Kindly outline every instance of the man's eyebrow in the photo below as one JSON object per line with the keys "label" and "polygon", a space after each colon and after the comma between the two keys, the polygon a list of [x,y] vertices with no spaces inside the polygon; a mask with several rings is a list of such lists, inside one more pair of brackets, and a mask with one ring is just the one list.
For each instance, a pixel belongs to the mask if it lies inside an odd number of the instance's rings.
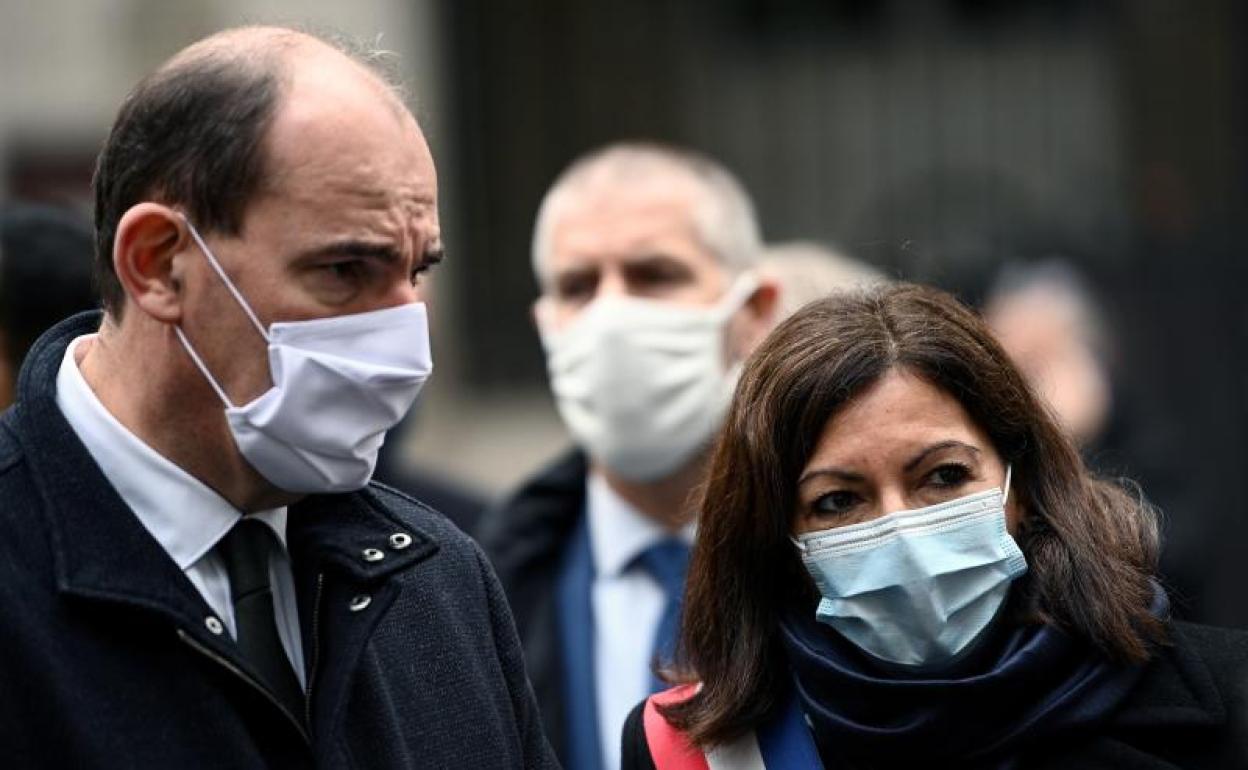
{"label": "man's eyebrow", "polygon": [[677,269],[687,272],[692,272],[688,265],[676,257],[660,251],[651,251],[623,260],[625,270],[636,269],[652,269],[657,267]]}
{"label": "man's eyebrow", "polygon": [[555,280],[571,277],[578,278],[588,275],[596,274],[599,270],[599,266],[592,264],[578,264],[560,269],[553,272],[553,276]]}
{"label": "man's eyebrow", "polygon": [[385,262],[398,262],[401,258],[401,253],[395,245],[383,242],[373,242],[357,240],[337,241],[314,247],[303,253],[302,258],[312,258],[336,256],[348,256],[374,259]]}
{"label": "man's eyebrow", "polygon": [[439,245],[428,247],[421,256],[421,264],[425,266],[431,266],[439,264],[446,259],[445,247]]}
{"label": "man's eyebrow", "polygon": [[929,456],[934,453],[945,449],[956,448],[965,449],[970,451],[976,455],[980,455],[980,450],[976,447],[957,440],[947,440],[930,445],[922,450],[906,463],[903,469],[906,472],[910,472],[920,464]]}

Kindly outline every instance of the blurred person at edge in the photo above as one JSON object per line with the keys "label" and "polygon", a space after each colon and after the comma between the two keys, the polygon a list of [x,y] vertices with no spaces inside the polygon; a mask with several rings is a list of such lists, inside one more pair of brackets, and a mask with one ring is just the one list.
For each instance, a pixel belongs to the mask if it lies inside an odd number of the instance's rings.
{"label": "blurred person at edge", "polygon": [[1157,411],[1142,404],[1129,370],[1119,366],[1117,337],[1096,293],[1073,263],[1054,256],[1037,262],[1007,264],[984,301],[983,316],[1012,360],[1080,449],[1085,462],[1095,471],[1109,475],[1123,475],[1138,481],[1165,513],[1166,546],[1162,554],[1162,570],[1175,614],[1191,621],[1217,615],[1219,574],[1216,558],[1211,558],[1210,541],[1222,536],[1202,513],[1208,508],[1199,501],[1199,485],[1193,485],[1190,468],[1174,461],[1173,448],[1180,440]]}
{"label": "blurred person at edge", "polygon": [[374,56],[287,29],[253,26],[217,33],[184,49],[140,82],[124,101],[99,158],[95,177],[97,268],[105,311],[71,317],[46,334],[25,359],[16,404],[0,418],[0,692],[0,752],[7,767],[554,768],[501,588],[476,545],[438,514],[410,498],[369,483],[381,435],[410,408],[432,367],[424,308],[415,293],[417,278],[441,259],[435,166],[420,128],[387,81],[367,64]]}
{"label": "blurred person at edge", "polygon": [[1109,423],[1112,404],[1106,330],[1091,294],[1072,266],[1054,259],[1033,265],[1006,267],[984,305],[984,317],[1008,354],[1042,400],[1053,408],[1059,421],[1080,448],[1095,444]]}
{"label": "blurred person at edge", "polygon": [[18,202],[7,205],[0,212],[0,410],[12,402],[21,363],[36,340],[42,333],[67,316],[100,306],[91,279],[93,244],[92,232],[88,222],[69,210],[45,204]]}
{"label": "blurred person at edge", "polygon": [[630,714],[623,737],[623,768],[882,768],[919,766],[973,768],[1248,768],[1248,634],[1173,621],[1165,592],[1155,578],[1159,538],[1156,513],[1133,492],[1094,477],[983,322],[946,293],[911,284],[832,296],[804,308],[777,328],[748,360],[711,461],[687,588],[681,643],[669,680],[679,685],[642,703]]}
{"label": "blurred person at edge", "polygon": [[808,303],[836,291],[872,286],[889,282],[887,276],[873,266],[818,243],[807,241],[792,241],[766,245],[758,272],[774,279],[780,288],[779,303],[775,316],[776,323],[791,315]]}
{"label": "blurred person at edge", "polygon": [[742,359],[771,327],[778,294],[775,285],[755,272],[761,251],[753,205],[739,182],[717,162],[682,149],[618,143],[573,162],[545,195],[535,223],[532,257],[541,292],[533,311],[544,345],[555,402],[578,448],[535,476],[482,522],[481,541],[509,595],[547,731],[564,765],[581,770],[617,767],[622,722],[635,701],[660,687],[651,662],[667,657],[675,638],[679,600],[692,534],[691,490],[703,479],[706,450],[720,426]]}

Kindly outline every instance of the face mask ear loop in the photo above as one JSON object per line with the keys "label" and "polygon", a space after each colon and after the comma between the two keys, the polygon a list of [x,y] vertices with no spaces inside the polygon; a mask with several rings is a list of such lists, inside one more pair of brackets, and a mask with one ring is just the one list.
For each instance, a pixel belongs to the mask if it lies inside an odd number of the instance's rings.
{"label": "face mask ear loop", "polygon": [[223,269],[194,226],[185,215],[179,214],[185,222],[192,237],[204,254],[210,265],[218,275],[244,311],[262,337],[268,342],[269,337],[267,332],[248,304]]}
{"label": "face mask ear loop", "polygon": [[226,406],[232,409],[234,406],[223,390],[217,383],[200,357],[195,351],[186,338],[183,331],[179,326],[175,326],[174,329],[187,352],[203,374],[205,378]]}
{"label": "face mask ear loop", "polygon": [[1004,486],[1004,491],[1002,501],[1003,509],[1008,502],[1008,500],[1011,488],[1012,464],[1007,464]]}
{"label": "face mask ear loop", "polygon": [[793,544],[800,552],[804,554],[807,549],[805,544],[797,538],[796,538],[791,535],[788,537]]}

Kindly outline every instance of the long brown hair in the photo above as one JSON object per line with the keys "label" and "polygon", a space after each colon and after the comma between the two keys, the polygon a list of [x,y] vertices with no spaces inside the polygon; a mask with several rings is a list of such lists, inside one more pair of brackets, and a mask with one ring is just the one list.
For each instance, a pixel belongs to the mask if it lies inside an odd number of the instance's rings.
{"label": "long brown hair", "polygon": [[891,370],[900,368],[926,379],[958,400],[1014,470],[1012,486],[1027,512],[1017,535],[1030,571],[1014,585],[1011,606],[1019,608],[1018,623],[1048,623],[1084,639],[1115,661],[1143,662],[1164,634],[1164,624],[1149,612],[1159,547],[1157,516],[1140,495],[1089,474],[1079,455],[982,322],[950,295],[931,288],[903,284],[832,296],[810,304],[778,327],[747,362],[711,465],[699,508],[699,529],[688,580],[675,681],[700,681],[703,687],[690,699],[662,709],[667,719],[701,746],[714,746],[737,737],[773,712],[787,687],[787,671],[777,632],[781,609],[795,598],[813,609],[818,597],[789,539],[798,477],[829,420],[845,405]]}

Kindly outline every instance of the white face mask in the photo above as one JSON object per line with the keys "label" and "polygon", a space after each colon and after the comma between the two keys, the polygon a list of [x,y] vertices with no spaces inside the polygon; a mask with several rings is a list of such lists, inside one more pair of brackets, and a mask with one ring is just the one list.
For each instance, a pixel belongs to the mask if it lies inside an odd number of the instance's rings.
{"label": "white face mask", "polygon": [[607,297],[596,300],[565,330],[556,331],[538,318],[556,405],[572,436],[589,455],[625,479],[642,482],[658,480],[678,470],[708,444],[720,426],[740,370],[740,363],[728,366],[725,334],[728,321],[757,290],[757,279],[744,273],[717,306],[693,307],[630,297]]}
{"label": "white face mask", "polygon": [[385,432],[399,422],[410,408],[432,370],[425,306],[419,303],[339,317],[271,324],[267,332],[190,222],[188,229],[207,259],[267,343],[272,388],[246,405],[234,405],[190,344],[181,328],[174,327],[180,341],[225,405],[229,427],[240,452],[257,471],[279,489],[301,493],[346,492],[364,487],[372,476]]}

